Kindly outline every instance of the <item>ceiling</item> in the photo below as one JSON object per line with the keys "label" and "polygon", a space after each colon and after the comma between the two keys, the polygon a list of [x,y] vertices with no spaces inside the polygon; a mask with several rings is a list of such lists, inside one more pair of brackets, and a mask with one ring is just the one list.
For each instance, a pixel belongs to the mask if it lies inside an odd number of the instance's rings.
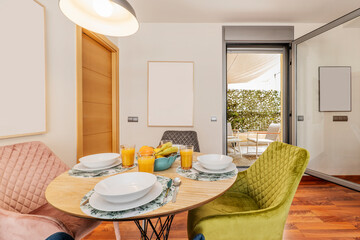
{"label": "ceiling", "polygon": [[155,22],[188,23],[211,23],[215,22],[222,23],[262,23],[266,22],[281,23],[326,23],[342,16],[360,7],[360,0],[128,0],[134,8],[140,22]]}

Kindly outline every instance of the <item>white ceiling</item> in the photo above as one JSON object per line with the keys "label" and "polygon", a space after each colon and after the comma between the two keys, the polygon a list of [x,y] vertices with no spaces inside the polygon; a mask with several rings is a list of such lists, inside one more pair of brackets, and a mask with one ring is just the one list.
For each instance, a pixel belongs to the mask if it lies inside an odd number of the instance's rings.
{"label": "white ceiling", "polygon": [[263,22],[294,23],[326,23],[344,15],[360,7],[360,0],[128,0],[134,8],[140,22],[161,22],[184,23],[188,22],[195,23],[209,23],[213,22],[224,23],[258,23]]}

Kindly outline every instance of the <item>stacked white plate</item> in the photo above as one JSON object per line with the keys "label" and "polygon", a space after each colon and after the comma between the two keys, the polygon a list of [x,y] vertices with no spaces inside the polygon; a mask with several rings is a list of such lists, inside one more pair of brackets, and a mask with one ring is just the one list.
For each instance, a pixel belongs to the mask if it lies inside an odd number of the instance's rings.
{"label": "stacked white plate", "polygon": [[121,162],[120,158],[119,160],[120,154],[114,153],[102,153],[100,154],[95,154],[86,156],[79,159],[80,163],[75,165],[73,169],[81,171],[85,171],[88,172],[101,170],[113,167],[119,165]]}
{"label": "stacked white plate", "polygon": [[194,163],[193,167],[197,170],[202,172],[209,173],[225,173],[230,172],[236,169],[236,166],[233,162],[232,164],[233,158],[225,155],[213,154],[209,154],[207,155],[202,155],[198,157],[197,158],[198,162]]}
{"label": "stacked white plate", "polygon": [[152,174],[143,172],[134,172],[130,173],[125,173],[110,177],[97,183],[94,189],[95,191],[89,199],[89,204],[94,208],[103,211],[121,211],[130,209],[141,206],[157,198],[162,192],[162,185],[157,180],[156,176]]}

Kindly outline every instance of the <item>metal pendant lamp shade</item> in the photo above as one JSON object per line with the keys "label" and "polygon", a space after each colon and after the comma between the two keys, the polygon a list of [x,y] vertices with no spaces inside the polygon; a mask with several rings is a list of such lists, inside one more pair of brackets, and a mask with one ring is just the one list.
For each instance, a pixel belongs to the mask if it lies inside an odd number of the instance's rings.
{"label": "metal pendant lamp shade", "polygon": [[135,12],[131,5],[125,0],[59,0],[59,6],[64,15],[76,24],[91,31],[102,34],[112,36],[128,36],[137,32],[139,25]]}

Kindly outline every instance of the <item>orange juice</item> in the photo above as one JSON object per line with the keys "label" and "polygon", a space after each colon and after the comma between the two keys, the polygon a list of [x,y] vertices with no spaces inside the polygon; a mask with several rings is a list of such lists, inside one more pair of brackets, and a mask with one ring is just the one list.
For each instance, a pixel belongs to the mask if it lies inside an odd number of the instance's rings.
{"label": "orange juice", "polygon": [[144,172],[153,173],[154,171],[155,156],[153,155],[151,156],[139,156],[138,159],[138,171],[140,172]]}
{"label": "orange juice", "polygon": [[180,150],[181,162],[181,168],[185,170],[188,170],[192,168],[193,153],[193,149],[191,148],[185,148]]}
{"label": "orange juice", "polygon": [[128,148],[124,147],[121,149],[121,153],[122,163],[123,167],[132,167],[134,165],[134,161],[135,149],[134,147]]}

